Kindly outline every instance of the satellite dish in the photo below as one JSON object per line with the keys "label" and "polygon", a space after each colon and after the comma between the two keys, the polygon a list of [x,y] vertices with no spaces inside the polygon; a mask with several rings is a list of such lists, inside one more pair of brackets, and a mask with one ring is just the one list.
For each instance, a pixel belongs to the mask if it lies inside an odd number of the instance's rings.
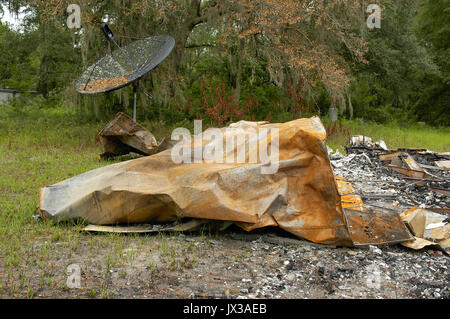
{"label": "satellite dish", "polygon": [[[106,24],[102,24],[101,28],[107,40],[113,42],[117,48],[105,55],[99,58],[82,73],[75,83],[76,91],[82,94],[89,95],[109,92],[123,87],[128,85],[133,84],[134,99],[133,110],[133,120],[136,121],[136,92],[138,88],[138,82],[140,78],[158,66],[171,52],[175,44],[175,40],[170,35],[158,35],[141,38],[137,38],[120,36],[118,37],[134,39],[130,43],[121,47],[116,43],[114,34]],[[151,95],[143,91],[150,99]]]}

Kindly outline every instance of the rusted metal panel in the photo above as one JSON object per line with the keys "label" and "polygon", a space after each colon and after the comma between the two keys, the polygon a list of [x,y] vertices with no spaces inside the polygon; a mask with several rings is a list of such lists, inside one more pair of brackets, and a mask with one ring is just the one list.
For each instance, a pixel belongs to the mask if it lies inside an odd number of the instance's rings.
{"label": "rusted metal panel", "polygon": [[406,155],[403,159],[404,161],[411,170],[420,171],[424,171],[422,167],[417,163],[411,155],[407,154]]}
{"label": "rusted metal panel", "polygon": [[397,151],[395,152],[382,154],[378,155],[379,159],[383,160],[384,161],[392,161],[393,158],[395,158],[399,157],[402,153],[402,152]]}
{"label": "rusted metal panel", "polygon": [[388,165],[387,167],[394,171],[399,173],[405,175],[416,178],[422,179],[426,177],[427,176],[423,169],[421,170],[416,170],[402,167],[394,165]]}
{"label": "rusted metal panel", "polygon": [[[248,136],[245,143],[246,160],[251,147],[250,140],[264,141],[269,148],[275,141],[272,135],[258,135],[257,130],[274,128],[278,129],[279,158],[276,162],[280,168],[273,174],[261,174],[261,166],[267,166],[258,159],[257,163],[225,163],[209,162],[175,164],[171,156],[171,149],[149,156],[100,168],[47,187],[42,188],[40,199],[40,211],[45,217],[60,219],[82,218],[93,224],[104,225],[120,223],[141,223],[170,221],[187,217],[191,218],[230,221],[247,230],[267,226],[277,226],[298,236],[314,242],[348,246],[352,245],[344,218],[339,195],[325,145],[326,132],[318,117],[302,119],[280,124],[268,124],[242,121],[231,125],[235,130],[220,129],[225,143],[225,137]],[[203,136],[201,142],[202,150],[210,141]],[[235,145],[233,151],[237,154],[239,145]],[[193,142],[182,146],[192,148]]]}
{"label": "rusted metal panel", "polygon": [[167,232],[178,232],[191,231],[197,229],[201,226],[206,224],[210,221],[202,219],[193,219],[183,223],[178,223],[174,225],[170,224],[171,225],[150,225],[142,224],[144,225],[122,226],[117,226],[95,225],[89,225],[82,229],[88,232],[96,232],[119,233],[144,233]]}
{"label": "rusted metal panel", "polygon": [[411,154],[425,154],[427,153],[427,149],[419,148],[398,148],[398,151],[405,152]]}
{"label": "rusted metal panel", "polygon": [[[421,179],[426,178],[431,176],[427,173],[421,165],[417,163],[411,155],[402,151],[395,152],[384,154],[377,156],[382,160],[392,162],[387,167],[394,171],[404,175],[412,177]],[[413,152],[417,152],[414,149]]]}
{"label": "rusted metal panel", "polygon": [[355,190],[352,184],[348,182],[341,176],[336,176],[336,182],[339,193],[341,197],[341,204],[343,208],[350,208],[356,210],[364,210],[364,206],[363,201],[360,195],[356,194]]}
{"label": "rusted metal panel", "polygon": [[336,175],[336,181],[341,198],[341,204],[343,208],[347,226],[354,246],[363,245],[393,244],[412,240],[412,236],[396,212],[391,210],[370,208],[365,206],[361,197],[355,190],[352,184],[348,182],[342,177]]}
{"label": "rusted metal panel", "polygon": [[158,144],[154,136],[148,131],[125,114],[120,111],[107,125],[103,130],[98,133],[98,138],[103,148],[103,153],[99,156],[106,157],[127,154],[130,152],[135,152],[144,155],[148,155],[156,153],[158,149]]}
{"label": "rusted metal panel", "polygon": [[[417,178],[424,178],[429,176],[424,170],[422,166],[417,163],[411,155],[402,151],[396,151],[396,152],[384,154],[377,156],[382,160],[391,162],[392,163],[386,167],[390,168],[390,169],[401,174]],[[403,168],[403,162],[407,166]]]}
{"label": "rusted metal panel", "polygon": [[344,211],[350,235],[355,246],[362,245],[374,245],[399,243],[413,240],[414,238],[403,223],[398,214],[394,211],[369,208],[364,211],[361,211],[349,209],[344,209]]}

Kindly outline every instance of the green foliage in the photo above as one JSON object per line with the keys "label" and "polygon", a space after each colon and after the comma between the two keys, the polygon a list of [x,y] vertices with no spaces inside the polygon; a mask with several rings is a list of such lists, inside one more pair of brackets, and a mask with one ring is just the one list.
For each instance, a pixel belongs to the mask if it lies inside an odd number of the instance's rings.
{"label": "green foliage", "polygon": [[39,62],[39,58],[36,49],[36,44],[37,36],[36,32],[21,33],[10,30],[10,28],[0,22],[0,87],[6,87],[28,91],[37,89]]}
{"label": "green foliage", "polygon": [[73,74],[75,70],[81,70],[80,52],[74,45],[74,39],[67,28],[59,28],[52,25],[41,25],[39,29],[39,44],[37,48],[39,55],[40,62],[39,67],[39,74],[38,89],[45,97],[53,91],[58,92],[68,86],[73,80]]}
{"label": "green foliage", "polygon": [[[155,97],[150,101],[141,91],[138,95],[138,118],[142,121],[150,120],[169,125],[185,125],[200,117],[213,125],[221,125],[241,119],[283,122],[302,116],[327,114],[331,104],[336,104],[336,97],[330,96],[321,83],[296,91],[299,84],[286,80],[284,86],[276,85],[270,76],[265,58],[255,54],[263,43],[251,40],[244,44],[235,39],[229,39],[225,46],[220,44],[220,23],[206,20],[191,28],[185,39],[184,47],[178,46],[156,71],[142,78],[141,86]],[[346,105],[350,96],[353,113],[347,108],[340,116],[369,119],[379,123],[407,123],[424,121],[432,125],[450,125],[449,97],[450,87],[449,55],[450,27],[448,23],[450,0],[383,0],[381,29],[369,30],[364,24],[358,32],[363,34],[369,49],[365,56],[367,63],[352,62],[353,82],[343,100]],[[77,94],[72,85],[83,68],[101,54],[105,41],[98,30],[84,29],[89,36],[85,38],[64,26],[65,16],[59,14],[52,20],[43,19],[40,5],[17,0],[12,2],[15,11],[25,3],[29,14],[23,24],[23,32],[16,32],[0,22],[0,87],[8,87],[26,91],[39,90],[46,100],[38,102],[40,108],[65,107],[87,121],[105,121],[119,111],[131,113],[133,95],[129,87],[111,93],[85,97]],[[116,12],[116,4],[106,2],[98,5],[94,11],[83,17],[99,21],[106,15],[117,22],[117,27],[137,35],[162,31],[174,25],[165,24],[160,31],[157,25],[142,25],[142,17]],[[21,105],[39,100],[25,97],[14,105],[20,113]],[[149,21],[160,21],[155,12],[148,12]],[[342,49],[342,57],[351,62],[349,51]],[[186,12],[186,17],[177,17],[182,23],[192,13]],[[167,72],[175,64],[177,75]],[[202,1],[202,10],[213,3]]]}
{"label": "green foliage", "polygon": [[450,0],[421,0],[419,13],[416,20],[415,31],[424,46],[428,48],[433,57],[434,62],[439,66],[439,73],[425,79],[423,79],[424,87],[423,91],[419,94],[415,107],[416,114],[422,119],[428,122],[432,122],[439,125],[450,125],[450,50],[449,46],[450,40],[450,27],[448,19],[450,12]]}
{"label": "green foliage", "polygon": [[[427,81],[439,73],[438,68],[433,62],[429,53],[420,44],[412,30],[417,9],[416,1],[409,0],[407,1],[384,1],[385,5],[380,29],[367,30],[367,38],[369,49],[366,57],[369,63],[357,65],[354,70],[356,80],[352,86],[352,100],[356,117],[363,117],[381,123],[409,121],[419,119],[424,119],[424,114],[414,114],[414,105],[421,97],[422,92],[428,88]],[[436,120],[436,117],[427,117],[429,121]],[[429,105],[424,107],[428,110],[433,108]]]}

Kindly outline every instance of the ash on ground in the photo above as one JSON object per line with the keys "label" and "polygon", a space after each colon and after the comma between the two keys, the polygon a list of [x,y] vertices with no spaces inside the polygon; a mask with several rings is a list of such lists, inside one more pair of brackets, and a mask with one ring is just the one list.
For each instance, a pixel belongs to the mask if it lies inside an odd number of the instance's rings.
{"label": "ash on ground", "polygon": [[[330,158],[334,173],[343,177],[354,186],[356,193],[360,194],[365,204],[383,208],[394,209],[400,212],[406,209],[416,206],[429,209],[448,209],[450,206],[450,197],[446,195],[438,193],[429,188],[450,189],[450,171],[438,168],[434,169],[427,168],[427,171],[434,176],[439,177],[437,180],[415,179],[405,179],[404,175],[393,171],[386,167],[386,162],[378,159],[378,153],[368,150],[357,150],[345,156],[338,151],[330,154]],[[428,160],[434,154],[433,152],[422,154],[414,154],[413,157],[418,164],[426,165],[431,167],[434,164]]]}

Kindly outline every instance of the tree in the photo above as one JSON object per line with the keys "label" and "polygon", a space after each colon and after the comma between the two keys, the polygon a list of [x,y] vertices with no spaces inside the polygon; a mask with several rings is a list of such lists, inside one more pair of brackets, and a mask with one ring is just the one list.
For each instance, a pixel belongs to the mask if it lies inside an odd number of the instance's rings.
{"label": "tree", "polygon": [[[206,22],[219,33],[218,43],[236,48],[225,52],[236,57],[254,54],[267,59],[267,67],[273,81],[281,86],[289,80],[300,79],[311,84],[320,80],[331,92],[339,92],[350,83],[348,63],[339,55],[343,45],[355,59],[361,60],[365,49],[364,41],[354,31],[363,21],[361,1],[355,0],[323,1],[297,0],[267,0],[256,2],[246,0],[210,1],[190,0],[156,1],[152,0],[130,1],[118,1],[92,4],[89,0],[81,1],[83,27],[85,29],[83,46],[89,47],[90,42],[87,38],[94,38],[90,29],[99,25],[106,14],[115,29],[124,34],[139,35],[145,33],[166,32],[175,36],[176,46],[170,58],[172,80],[176,80],[185,58],[187,45],[195,27]],[[24,1],[29,5],[39,10],[42,21],[56,16],[64,17],[64,11],[70,1],[51,0],[45,1]],[[237,58],[235,62],[235,72],[234,87],[238,89],[242,62]],[[246,50],[251,42],[259,44],[252,50]]]}
{"label": "tree", "polygon": [[381,29],[364,30],[369,49],[365,57],[369,63],[356,64],[353,70],[356,80],[353,85],[352,93],[355,116],[363,117],[381,122],[386,122],[395,120],[404,121],[410,116],[414,108],[414,103],[417,99],[418,94],[424,89],[424,80],[436,75],[438,71],[426,49],[420,44],[412,29],[417,11],[417,0],[396,1],[392,0],[384,0]]}
{"label": "tree", "polygon": [[[84,105],[84,109],[99,113],[100,107],[112,111],[127,108],[132,100],[131,89],[117,90],[109,94],[92,97],[82,97],[75,93],[72,85],[78,75],[110,46],[98,28],[105,21],[115,33],[120,45],[131,40],[121,36],[126,35],[138,37],[163,33],[172,35],[176,42],[174,50],[160,66],[142,78],[140,85],[153,93],[151,104],[146,98],[140,99],[149,117],[170,120],[192,118],[204,115],[202,84],[212,73],[212,94],[220,88],[221,97],[244,109],[252,98],[252,115],[263,119],[273,110],[275,118],[288,119],[287,114],[293,117],[304,116],[314,105],[326,112],[331,103],[337,105],[342,113],[347,107],[349,117],[362,116],[379,121],[386,121],[414,116],[431,122],[446,121],[448,86],[448,22],[448,0],[429,1],[425,0],[376,0],[382,8],[382,29],[369,30],[366,25],[366,1],[360,0],[225,0],[139,0],[101,1],[81,0],[77,1],[81,8],[81,30],[71,30],[66,26],[67,8],[72,0],[0,0],[14,11],[25,7],[30,13],[26,23],[29,27],[23,36],[30,38],[23,48],[14,49],[13,40],[0,55],[7,61],[13,52],[27,51],[21,55],[24,64],[14,63],[18,68],[30,65],[36,86],[45,94],[59,91],[67,87],[74,105]],[[20,74],[9,67],[3,68],[3,73]],[[418,11],[417,26],[413,33],[414,19]],[[190,109],[187,118],[181,109]],[[175,116],[175,106],[183,106]],[[30,50],[25,49],[27,45],[35,48]]]}
{"label": "tree", "polygon": [[355,61],[363,61],[363,55],[366,50],[365,42],[355,30],[359,30],[363,22],[362,8],[361,1],[351,0],[327,1],[292,0],[265,0],[256,2],[248,0],[241,1],[232,0],[220,5],[225,18],[221,31],[221,37],[220,41],[225,42],[231,39],[247,39],[254,42],[254,54],[267,60],[267,69],[273,81],[279,86],[287,87],[287,83],[304,83],[306,87],[320,83],[333,95],[341,94],[350,83],[350,74],[349,63],[341,55],[343,47]]}
{"label": "tree", "polygon": [[450,27],[449,23],[450,5],[450,0],[420,0],[419,12],[417,17],[415,29],[417,35],[433,57],[434,61],[439,68],[439,73],[423,80],[425,89],[423,90],[416,103],[416,114],[421,118],[427,121],[431,124],[450,125],[450,60],[449,62],[450,50],[449,46],[450,40]]}
{"label": "tree", "polygon": [[20,33],[10,29],[8,25],[5,25],[0,22],[0,87],[7,87],[27,91],[38,89],[37,88],[39,61],[36,50],[36,40],[37,36],[36,32],[24,33]]}

